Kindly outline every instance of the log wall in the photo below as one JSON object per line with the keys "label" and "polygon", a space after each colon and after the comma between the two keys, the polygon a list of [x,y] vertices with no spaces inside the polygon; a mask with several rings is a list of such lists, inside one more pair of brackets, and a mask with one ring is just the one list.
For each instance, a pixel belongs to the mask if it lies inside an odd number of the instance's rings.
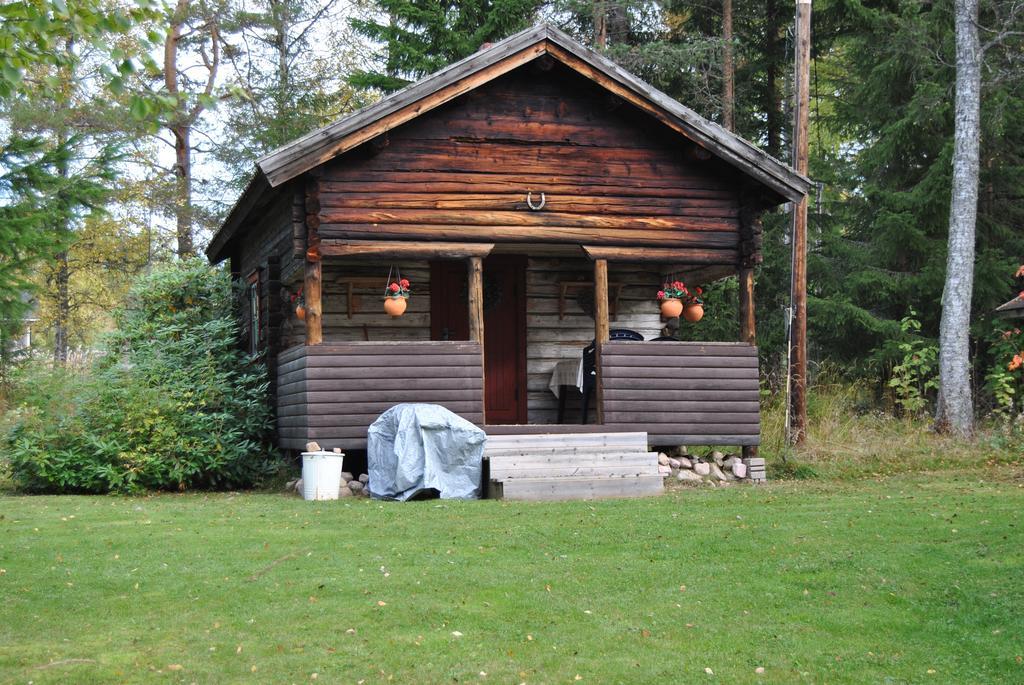
{"label": "log wall", "polygon": [[[612,97],[597,85],[558,65],[549,72],[538,73],[525,66],[318,168],[307,206],[310,224],[324,239],[417,239],[671,247],[683,251],[696,263],[735,265],[738,259],[739,189],[742,184],[734,171],[715,158],[703,158],[693,145],[678,138],[648,116]],[[542,211],[529,211],[527,192],[536,206],[545,192],[546,204]]]}
{"label": "log wall", "polygon": [[293,347],[279,354],[277,407],[279,444],[284,449],[303,450],[307,441],[316,440],[324,448],[360,449],[366,447],[367,429],[383,411],[401,402],[422,402],[439,404],[477,425],[483,423],[483,389],[481,346],[470,342],[436,342],[396,343],[340,343]]}
{"label": "log wall", "polygon": [[605,425],[611,428],[647,431],[651,445],[757,445],[760,441],[759,389],[757,347],[743,343],[650,342],[609,342],[602,347],[602,380],[604,388]]}

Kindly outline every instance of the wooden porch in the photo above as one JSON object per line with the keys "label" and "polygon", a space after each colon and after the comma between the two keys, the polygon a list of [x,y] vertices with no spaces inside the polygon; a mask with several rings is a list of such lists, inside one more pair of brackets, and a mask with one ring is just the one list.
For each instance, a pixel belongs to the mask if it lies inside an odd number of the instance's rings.
{"label": "wooden porch", "polygon": [[410,342],[353,342],[295,346],[281,353],[278,359],[278,407],[280,447],[299,450],[313,439],[326,448],[365,449],[368,427],[383,411],[401,402],[437,403],[483,428],[490,435],[515,435],[557,433],[647,432],[649,445],[704,444],[754,446],[759,443],[758,369],[756,347],[746,343],[644,342],[606,342],[601,346],[597,396],[599,424],[488,425],[484,408],[484,364],[482,344],[472,341],[418,341]]}

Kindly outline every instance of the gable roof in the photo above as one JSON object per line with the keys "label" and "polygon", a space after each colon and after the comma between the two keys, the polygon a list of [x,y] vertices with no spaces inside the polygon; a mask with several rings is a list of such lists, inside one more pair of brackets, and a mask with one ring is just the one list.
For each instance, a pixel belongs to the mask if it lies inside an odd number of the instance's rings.
{"label": "gable roof", "polygon": [[205,252],[211,259],[218,262],[227,243],[256,202],[255,193],[278,187],[329,160],[546,54],[620,97],[696,143],[787,200],[797,201],[807,194],[812,181],[742,138],[705,118],[548,24],[541,24],[513,35],[333,123],[282,146],[257,160],[255,175]]}

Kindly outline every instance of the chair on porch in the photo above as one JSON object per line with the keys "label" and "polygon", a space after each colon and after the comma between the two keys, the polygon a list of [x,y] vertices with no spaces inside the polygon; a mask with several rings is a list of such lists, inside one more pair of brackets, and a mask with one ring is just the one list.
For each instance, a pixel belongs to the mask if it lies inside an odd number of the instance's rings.
{"label": "chair on porch", "polygon": [[[583,350],[583,374],[581,420],[581,424],[586,424],[590,401],[596,385],[597,372],[596,367],[596,339]],[[644,337],[638,332],[628,329],[610,329],[609,334],[609,341],[644,341]]]}

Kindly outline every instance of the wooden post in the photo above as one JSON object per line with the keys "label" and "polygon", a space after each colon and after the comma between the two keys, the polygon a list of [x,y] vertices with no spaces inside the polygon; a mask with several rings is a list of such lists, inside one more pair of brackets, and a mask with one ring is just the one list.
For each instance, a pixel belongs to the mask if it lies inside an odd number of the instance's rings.
{"label": "wooden post", "polygon": [[597,423],[602,425],[604,421],[603,392],[603,382],[601,370],[602,361],[601,352],[602,345],[609,340],[608,268],[607,259],[595,259],[594,264],[594,308],[595,330],[595,368],[597,372],[595,388]]}
{"label": "wooden post", "polygon": [[322,306],[321,291],[322,264],[318,258],[315,262],[307,259],[305,269],[304,294],[306,314],[305,318],[306,334],[306,345],[318,345],[322,343]]}
{"label": "wooden post", "polygon": [[[486,367],[484,359],[484,322],[483,297],[482,257],[470,257],[468,261],[468,311],[469,334],[470,339],[480,345],[481,353],[481,374],[486,385]],[[484,418],[483,423],[486,424],[486,392],[482,389],[482,407]]]}
{"label": "wooden post", "polygon": [[[808,200],[805,195],[795,206],[793,214],[792,309],[790,368],[790,428],[788,438],[791,444],[801,445],[805,439],[807,419],[807,399],[806,395],[807,369],[806,307],[807,303],[807,218]],[[811,0],[796,0],[796,51],[795,62],[796,92],[794,136],[794,167],[797,172],[806,175],[808,171],[809,62],[810,54]]]}
{"label": "wooden post", "polygon": [[753,345],[756,345],[756,326],[754,296],[754,268],[742,266],[739,270],[739,303],[740,325],[740,341]]}
{"label": "wooden post", "polygon": [[[756,345],[756,326],[754,296],[754,269],[750,266],[741,266],[739,270],[739,305],[740,327],[740,341],[752,345]],[[758,453],[758,446],[742,446],[742,458],[757,457]]]}
{"label": "wooden post", "polygon": [[470,339],[483,345],[484,341],[483,294],[482,263],[482,257],[471,257],[468,261],[468,277],[469,335]]}

